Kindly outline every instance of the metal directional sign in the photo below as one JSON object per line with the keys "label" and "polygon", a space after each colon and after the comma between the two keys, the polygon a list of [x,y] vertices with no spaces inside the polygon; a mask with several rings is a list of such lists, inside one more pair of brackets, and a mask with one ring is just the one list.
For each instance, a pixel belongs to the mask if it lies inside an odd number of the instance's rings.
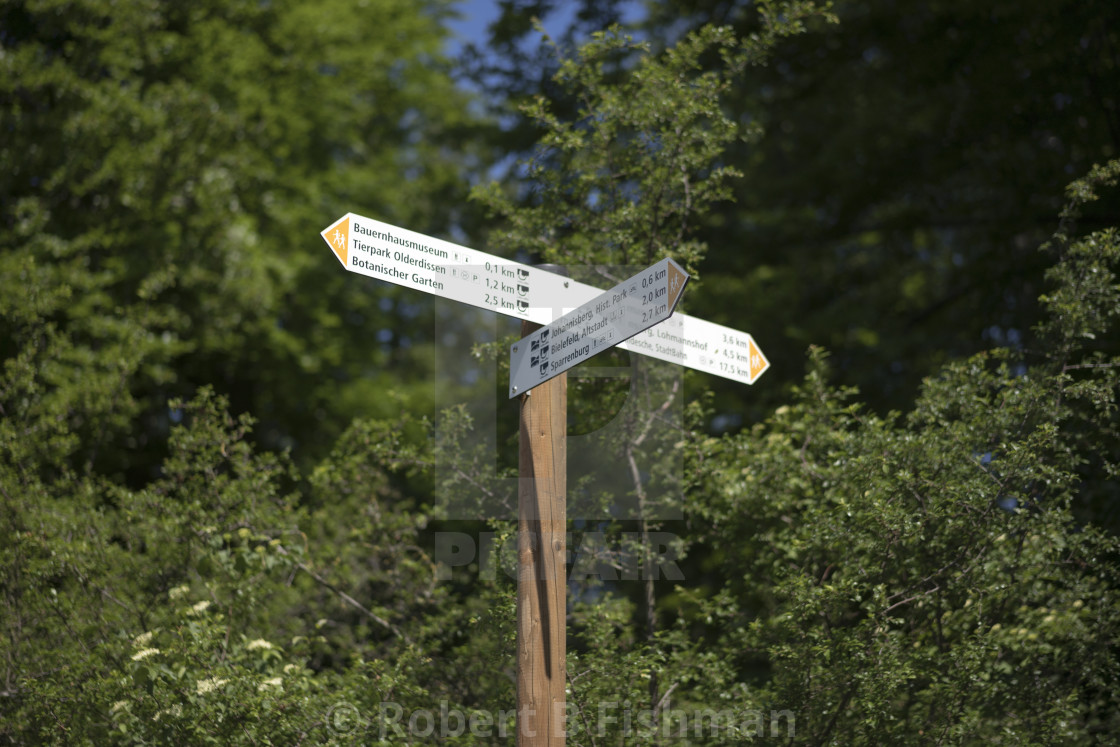
{"label": "metal directional sign", "polygon": [[[349,271],[547,326],[564,312],[591,301],[603,294],[603,290],[544,270],[394,226],[350,212],[320,233],[344,267]],[[669,318],[624,342],[617,347],[751,385],[770,365],[750,334],[675,312]]]}
{"label": "metal directional sign", "polygon": [[512,345],[510,359],[510,397],[518,396],[605,350],[615,346],[670,317],[690,276],[675,261],[666,258],[649,268],[622,282],[549,324],[533,332]]}

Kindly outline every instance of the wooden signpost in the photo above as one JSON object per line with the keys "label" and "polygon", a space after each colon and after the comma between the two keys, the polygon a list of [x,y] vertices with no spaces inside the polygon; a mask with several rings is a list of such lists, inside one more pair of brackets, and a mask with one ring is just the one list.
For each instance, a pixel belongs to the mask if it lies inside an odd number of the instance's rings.
{"label": "wooden signpost", "polygon": [[[566,621],[567,587],[566,574],[567,376],[563,373],[538,386],[530,396],[523,396],[520,409],[517,558],[517,725],[516,744],[520,747],[561,747],[565,740],[566,688]],[[522,322],[523,338],[540,325]]]}
{"label": "wooden signpost", "polygon": [[511,346],[510,397],[520,396],[517,636],[518,720],[517,744],[523,747],[561,747],[565,742],[566,682],[566,574],[567,370],[665,320],[673,313],[689,277],[676,262],[667,258],[542,327],[524,321],[521,340]]}
{"label": "wooden signpost", "polygon": [[[565,744],[566,686],[566,519],[567,369],[614,346],[752,385],[770,365],[751,335],[674,312],[689,275],[668,257],[605,292],[540,268],[521,264],[350,213],[323,230],[320,234],[347,270],[522,319],[522,339],[511,346],[510,397],[521,396],[519,443],[517,635],[517,747],[561,747]],[[573,309],[554,320],[556,309]]]}

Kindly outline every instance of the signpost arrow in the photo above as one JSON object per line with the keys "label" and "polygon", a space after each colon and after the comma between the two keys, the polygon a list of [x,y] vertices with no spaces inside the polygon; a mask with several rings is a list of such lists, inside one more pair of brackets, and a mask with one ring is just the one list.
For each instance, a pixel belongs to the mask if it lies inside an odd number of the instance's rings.
{"label": "signpost arrow", "polygon": [[626,280],[520,340],[511,346],[510,365],[510,398],[520,395],[599,353],[620,343],[669,318],[677,305],[689,276],[673,259],[667,258]]}
{"label": "signpost arrow", "polygon": [[[394,226],[349,212],[320,233],[346,270],[539,324],[549,324],[554,320],[557,309],[571,309],[596,299],[603,290],[541,269]],[[620,348],[743,383],[753,384],[771,365],[751,335],[731,328],[675,312],[669,318],[621,343]]]}

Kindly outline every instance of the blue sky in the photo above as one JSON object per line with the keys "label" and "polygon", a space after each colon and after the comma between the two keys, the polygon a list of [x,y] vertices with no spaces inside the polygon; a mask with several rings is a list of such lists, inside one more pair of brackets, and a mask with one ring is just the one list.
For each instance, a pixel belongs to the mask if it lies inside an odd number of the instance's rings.
{"label": "blue sky", "polygon": [[497,15],[497,0],[462,0],[455,5],[463,17],[449,24],[454,38],[449,45],[449,53],[453,54],[461,45],[471,42],[478,42],[486,38],[486,27]]}
{"label": "blue sky", "polygon": [[[471,42],[479,43],[487,38],[487,25],[498,16],[498,0],[460,0],[455,6],[463,17],[448,24],[454,36],[448,46],[448,53],[453,56],[461,45]],[[567,26],[578,7],[578,3],[559,3],[558,10],[544,19],[546,30],[551,34],[558,36]],[[630,8],[631,17],[637,17],[642,11],[642,0],[633,0],[627,4]]]}

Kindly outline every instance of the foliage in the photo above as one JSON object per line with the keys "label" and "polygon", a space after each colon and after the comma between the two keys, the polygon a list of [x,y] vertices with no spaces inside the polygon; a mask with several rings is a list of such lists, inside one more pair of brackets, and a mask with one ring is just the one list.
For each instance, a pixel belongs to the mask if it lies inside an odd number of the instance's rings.
{"label": "foliage", "polygon": [[[247,441],[251,420],[226,416],[227,403],[204,390],[195,401],[182,406],[186,423],[174,428],[162,478],[140,491],[72,474],[23,484],[9,468],[4,473],[5,515],[2,563],[5,613],[4,739],[11,742],[122,743],[328,740],[358,725],[330,715],[338,703],[375,715],[383,700],[418,709],[442,697],[462,706],[488,697],[468,681],[449,677],[442,667],[491,647],[489,630],[471,626],[469,616],[482,616],[489,594],[475,602],[449,604],[447,586],[437,585],[431,555],[419,546],[417,516],[399,508],[383,515],[378,506],[391,492],[384,475],[393,467],[369,441],[369,427],[357,422],[334,456],[315,470],[310,501],[281,489],[287,460],[255,452]],[[475,632],[470,647],[460,638]]]}
{"label": "foliage", "polygon": [[[109,4],[94,1],[2,4],[2,99],[0,286],[0,744],[307,743],[432,743],[444,738],[387,730],[386,713],[454,715],[495,727],[442,740],[465,744],[507,744],[514,702],[514,581],[499,567],[440,568],[438,531],[475,532],[494,554],[511,543],[507,524],[463,521],[443,513],[440,491],[509,505],[508,488],[465,411],[451,411],[433,427],[408,346],[377,352],[378,378],[362,383],[354,338],[375,317],[394,335],[421,337],[426,313],[395,308],[396,291],[351,287],[303,248],[344,199],[382,199],[387,217],[431,231],[444,222],[428,210],[465,168],[462,153],[445,150],[456,121],[448,81],[431,60],[432,19],[387,0],[361,11],[341,3]],[[759,424],[721,437],[707,432],[718,400],[704,391],[686,402],[679,371],[634,358],[625,385],[573,378],[571,416],[584,427],[586,476],[572,475],[575,541],[569,614],[570,744],[742,744],[774,738],[794,744],[1115,744],[1118,708],[1118,540],[1109,518],[1120,451],[1117,405],[1120,233],[1096,219],[1116,197],[1120,163],[1108,161],[1071,185],[1039,263],[1049,264],[1032,335],[934,368],[907,409],[882,415],[851,386],[837,386],[824,349],[813,347],[805,380]],[[752,21],[755,36],[707,26],[666,51],[605,32],[560,66],[556,83],[578,108],[540,99],[529,108],[544,131],[527,202],[495,186],[477,193],[504,221],[498,247],[598,267],[670,254],[704,272],[702,290],[719,285],[728,254],[705,242],[744,162],[729,155],[740,145],[764,147],[753,124],[728,107],[743,79],[796,34],[820,34],[821,7],[770,1]],[[400,64],[369,65],[353,42],[377,38]],[[433,158],[415,182],[403,177],[421,156]],[[648,540],[671,535],[669,563]]]}
{"label": "foliage", "polygon": [[[769,673],[759,688],[773,703],[797,704],[806,743],[1088,743],[1116,733],[1117,537],[1074,520],[1074,507],[1115,473],[1117,361],[1093,350],[1090,330],[1120,312],[1120,290],[1115,275],[1120,248],[1114,229],[1074,238],[1063,231],[1055,239],[1068,250],[1049,275],[1055,288],[1045,301],[1051,315],[1038,331],[1040,347],[1050,352],[1028,365],[1009,349],[996,349],[950,365],[926,381],[911,413],[879,417],[853,400],[853,391],[828,386],[823,352],[817,350],[795,403],[782,407],[764,424],[722,443],[724,464],[712,492],[723,497],[699,512],[723,560],[745,570],[736,581],[744,626],[726,644],[764,662]],[[1113,162],[1070,189],[1076,208],[1105,181],[1115,184],[1120,164]],[[1032,693],[1047,693],[1043,704]]]}
{"label": "foliage", "polygon": [[545,131],[537,160],[528,172],[541,196],[535,205],[518,211],[496,191],[476,193],[511,223],[509,230],[494,237],[498,246],[515,245],[550,262],[562,258],[570,262],[648,266],[669,251],[693,273],[702,250],[689,239],[689,220],[711,203],[727,197],[726,181],[737,173],[732,168],[712,166],[736,128],[718,109],[719,96],[726,86],[720,75],[699,73],[698,57],[716,50],[728,58],[734,53],[735,39],[724,29],[706,28],[662,58],[645,57],[623,83],[604,86],[604,61],[631,51],[634,42],[602,32],[581,49],[581,58],[564,62],[555,76],[560,85],[577,92],[581,106],[576,122],[560,122],[541,97],[527,112]]}
{"label": "foliage", "polygon": [[[308,231],[375,195],[381,216],[433,232],[471,221],[443,210],[469,171],[470,147],[459,148],[466,133],[477,129],[439,58],[441,2],[269,2],[158,3],[146,0],[50,2],[33,0],[0,4],[0,169],[3,324],[3,357],[55,359],[55,381],[89,380],[89,418],[63,400],[51,406],[94,431],[75,430],[81,444],[71,463],[142,483],[153,475],[167,431],[166,402],[205,384],[218,385],[240,410],[251,409],[262,421],[256,437],[272,449],[300,445],[296,455],[310,463],[341,433],[357,405],[378,413],[377,385],[395,385],[401,396],[430,406],[430,393],[408,389],[391,376],[378,381],[377,369],[391,362],[406,371],[430,358],[413,323],[424,307],[350,283],[322,261],[321,243]],[[318,427],[328,440],[304,442],[304,433]],[[379,334],[379,346],[365,345],[371,330]]]}
{"label": "foliage", "polygon": [[[714,210],[697,236],[728,251],[713,252],[703,269],[712,281],[693,313],[755,333],[774,365],[773,373],[797,371],[803,350],[812,343],[828,346],[839,380],[859,387],[875,410],[908,409],[923,379],[947,362],[993,346],[1022,347],[1045,311],[1036,304],[1050,260],[1033,249],[1048,238],[1067,181],[1120,154],[1120,67],[1117,5],[1110,2],[912,2],[839,0],[832,5],[840,24],[809,23],[804,34],[784,38],[769,65],[749,68],[727,100],[732,117],[748,118],[766,133],[756,144],[731,150],[727,159],[745,174],[735,182],[735,201]],[[742,36],[761,27],[755,3],[738,0],[665,0],[651,3],[646,32],[653,40],[712,21],[731,26]],[[722,411],[751,423],[781,402],[753,390],[749,396],[716,380]],[[1109,192],[1083,216],[1083,224],[1097,230],[1114,224],[1118,197]]]}
{"label": "foliage", "polygon": [[[494,184],[474,195],[509,223],[509,228],[493,236],[497,247],[514,247],[550,262],[562,258],[569,263],[646,266],[669,253],[695,274],[706,248],[692,236],[697,218],[710,211],[715,203],[730,198],[730,181],[742,172],[723,161],[724,150],[737,138],[755,139],[759,133],[754,126],[742,131],[721,109],[733,80],[748,63],[758,63],[779,38],[803,30],[802,17],[821,11],[808,2],[792,7],[766,5],[767,34],[740,41],[728,28],[705,26],[659,57],[643,53],[618,81],[617,65],[650,47],[622,34],[619,28],[593,34],[576,58],[560,62],[553,81],[578,104],[571,121],[560,119],[542,94],[524,107],[525,114],[544,132],[526,176],[533,192],[528,205],[519,207]],[[721,61],[713,71],[704,66],[711,57]]]}
{"label": "foliage", "polygon": [[[995,345],[1022,346],[1042,312],[1036,303],[1049,262],[1033,250],[1050,232],[1065,182],[1120,153],[1117,7],[1112,2],[913,2],[836,0],[822,16],[809,4],[731,0],[658,0],[645,3],[646,17],[632,20],[626,31],[659,51],[706,24],[732,28],[736,38],[768,40],[778,20],[778,49],[753,57],[751,67],[731,80],[723,111],[728,118],[763,135],[729,147],[720,162],[744,174],[730,183],[735,200],[717,204],[693,225],[693,238],[712,248],[700,269],[707,278],[704,295],[690,298],[692,314],[753,333],[772,362],[771,386],[749,390],[715,378],[705,383],[718,394],[712,429],[721,430],[755,422],[784,401],[787,386],[795,384],[803,351],[810,343],[827,345],[840,380],[858,386],[878,412],[909,407],[922,379],[948,361]],[[541,52],[528,59],[538,40],[524,16],[548,14],[551,3],[503,3],[505,21],[491,29],[493,50],[508,70],[532,68],[528,77],[559,112],[572,120],[579,103],[544,74],[559,64]],[[527,153],[540,134],[536,122],[506,112],[507,142]],[[508,75],[476,80],[493,99],[517,105],[533,95],[509,84]],[[1111,194],[1084,216],[1097,229],[1111,224],[1118,204]],[[581,2],[581,18],[611,13],[615,2]],[[717,55],[703,59],[704,70],[717,73],[725,68]],[[573,34],[590,33],[576,21]]]}

